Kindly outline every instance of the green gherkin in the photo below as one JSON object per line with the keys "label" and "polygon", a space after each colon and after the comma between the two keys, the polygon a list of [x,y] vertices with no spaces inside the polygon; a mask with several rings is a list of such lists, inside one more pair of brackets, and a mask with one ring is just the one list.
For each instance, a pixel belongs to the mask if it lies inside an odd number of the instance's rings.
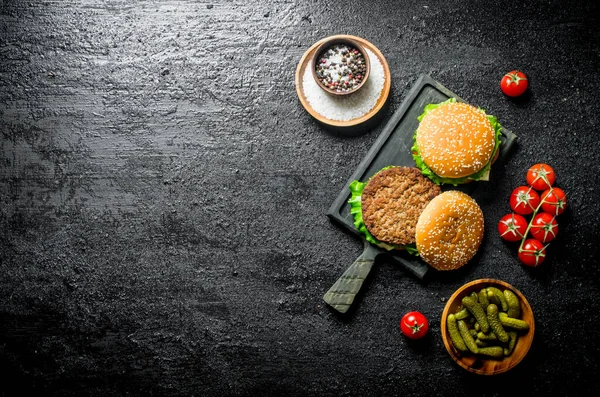
{"label": "green gherkin", "polygon": [[516,331],[509,331],[508,333],[510,338],[507,346],[503,350],[505,356],[509,356],[513,352],[518,336]]}
{"label": "green gherkin", "polygon": [[462,300],[463,305],[467,308],[479,324],[482,332],[487,333],[489,329],[489,325],[486,314],[483,309],[479,304],[479,303],[468,296],[465,296]]}
{"label": "green gherkin", "polygon": [[464,320],[471,316],[470,315],[469,311],[465,308],[464,308],[456,313],[455,314],[456,320]]}
{"label": "green gherkin", "polygon": [[499,346],[490,346],[488,347],[483,347],[479,348],[479,354],[480,354],[488,356],[495,358],[501,358],[503,355],[503,348]]}
{"label": "green gherkin", "polygon": [[447,318],[447,324],[448,332],[450,336],[452,343],[456,349],[462,352],[467,352],[468,349],[465,343],[460,334],[456,318],[454,314],[450,314]]}
{"label": "green gherkin", "polygon": [[510,290],[507,289],[502,292],[507,302],[508,306],[507,314],[509,317],[516,318],[520,317],[520,303],[518,297]]}
{"label": "green gherkin", "polygon": [[498,306],[501,307],[502,312],[507,312],[508,310],[508,304],[506,299],[502,291],[499,289],[495,287],[488,287],[488,291],[492,292],[496,299],[492,299],[492,303],[494,303]]}
{"label": "green gherkin", "polygon": [[501,324],[502,325],[516,330],[525,331],[529,329],[529,324],[525,321],[519,319],[508,317],[509,316],[505,313],[499,313],[499,320]]}
{"label": "green gherkin", "polygon": [[500,321],[499,316],[499,312],[498,307],[494,304],[490,304],[487,308],[487,318],[490,326],[492,330],[497,337],[500,341],[505,343],[509,341],[509,337],[507,333],[504,329]]}
{"label": "green gherkin", "polygon": [[482,307],[482,308],[487,309],[487,307],[490,303],[487,296],[487,291],[484,287],[484,289],[481,289],[478,294],[478,298],[479,302]]}
{"label": "green gherkin", "polygon": [[458,320],[458,329],[461,336],[469,351],[473,353],[477,354],[479,350],[478,346],[477,346],[473,337],[470,332],[469,328],[463,320]]}

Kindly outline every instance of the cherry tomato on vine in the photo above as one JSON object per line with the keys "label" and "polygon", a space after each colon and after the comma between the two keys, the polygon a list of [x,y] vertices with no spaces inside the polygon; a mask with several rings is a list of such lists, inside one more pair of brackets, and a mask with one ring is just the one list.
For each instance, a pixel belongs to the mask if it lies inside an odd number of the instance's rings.
{"label": "cherry tomato on vine", "polygon": [[533,238],[542,242],[543,243],[547,243],[555,239],[557,234],[559,230],[558,224],[554,216],[548,213],[544,212],[540,212],[533,217],[530,232]]}
{"label": "cherry tomato on vine", "polygon": [[512,242],[520,241],[524,236],[524,234],[528,226],[528,222],[523,216],[513,213],[508,214],[501,218],[498,224],[498,231],[500,235],[504,240]]}
{"label": "cherry tomato on vine", "polygon": [[567,200],[565,192],[561,189],[557,187],[553,187],[543,192],[541,196],[542,204],[542,209],[543,211],[556,216],[561,214],[565,211],[567,204]]}
{"label": "cherry tomato on vine", "polygon": [[548,189],[553,186],[555,181],[556,177],[554,170],[547,164],[540,163],[532,166],[527,172],[526,177],[527,183],[531,186],[536,190],[541,191]]}
{"label": "cherry tomato on vine", "polygon": [[426,318],[422,313],[416,311],[412,311],[405,314],[402,318],[400,322],[400,328],[403,334],[407,337],[411,339],[420,339],[426,335],[428,331],[428,322]]}
{"label": "cherry tomato on vine", "polygon": [[522,71],[514,70],[510,72],[505,74],[501,80],[500,85],[501,89],[505,95],[512,97],[516,97],[522,95],[526,90],[528,86],[528,80],[526,76]]}
{"label": "cherry tomato on vine", "polygon": [[523,247],[519,251],[518,256],[521,262],[525,265],[531,267],[536,267],[540,265],[545,260],[546,254],[546,248],[543,243],[535,239],[529,239],[524,241]]}
{"label": "cherry tomato on vine", "polygon": [[530,187],[526,186],[521,186],[514,189],[510,197],[510,206],[513,211],[518,214],[523,215],[527,215],[532,213],[538,206],[540,202],[540,197],[538,193]]}

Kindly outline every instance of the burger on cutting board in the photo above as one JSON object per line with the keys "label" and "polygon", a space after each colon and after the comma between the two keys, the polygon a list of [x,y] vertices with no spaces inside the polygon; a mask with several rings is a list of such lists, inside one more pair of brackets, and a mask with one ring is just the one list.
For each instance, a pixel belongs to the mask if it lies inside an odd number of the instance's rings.
{"label": "burger on cutting board", "polygon": [[418,118],[420,123],[413,137],[414,143],[411,150],[416,166],[426,176],[438,185],[445,184],[451,184],[455,186],[467,182],[480,180],[487,181],[492,164],[498,156],[499,151],[501,131],[502,127],[494,116],[487,115],[484,110],[465,103],[457,102],[455,98],[451,98],[441,103],[425,105],[423,114]]}

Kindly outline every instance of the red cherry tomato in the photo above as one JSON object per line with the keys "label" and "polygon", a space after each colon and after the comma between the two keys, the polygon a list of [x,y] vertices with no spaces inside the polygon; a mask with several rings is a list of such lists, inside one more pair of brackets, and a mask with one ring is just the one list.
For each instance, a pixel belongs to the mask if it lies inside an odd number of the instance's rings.
{"label": "red cherry tomato", "polygon": [[544,260],[546,256],[546,248],[543,243],[535,239],[529,239],[525,241],[523,247],[519,249],[518,257],[523,264],[530,267],[536,267],[540,265]]}
{"label": "red cherry tomato", "polygon": [[540,202],[540,198],[538,193],[530,187],[525,186],[521,186],[514,189],[510,197],[510,205],[512,210],[516,213],[522,215],[527,215],[532,213],[538,206]]}
{"label": "red cherry tomato", "polygon": [[528,226],[528,222],[523,216],[513,213],[508,214],[501,218],[498,224],[498,231],[500,235],[504,240],[512,242],[520,241],[524,236],[524,234]]}
{"label": "red cherry tomato", "polygon": [[528,86],[528,80],[526,76],[522,71],[514,70],[506,74],[505,74],[501,80],[500,85],[501,89],[505,95],[512,97],[516,97],[522,95],[526,90]]}
{"label": "red cherry tomato", "polygon": [[428,331],[428,322],[425,316],[421,313],[416,311],[412,311],[405,314],[402,318],[400,322],[400,328],[403,334],[407,337],[411,339],[420,339],[425,336]]}
{"label": "red cherry tomato", "polygon": [[532,225],[530,229],[530,232],[533,237],[543,243],[547,243],[555,239],[558,232],[559,231],[558,224],[554,216],[548,213],[544,212],[539,212],[532,220]]}
{"label": "red cherry tomato", "polygon": [[562,214],[565,210],[567,205],[567,201],[565,192],[561,189],[557,187],[554,187],[549,189],[542,193],[541,197],[542,203],[542,210],[546,212],[555,216]]}
{"label": "red cherry tomato", "polygon": [[531,186],[536,190],[541,191],[548,189],[553,186],[556,178],[554,170],[550,166],[546,164],[541,163],[533,165],[528,171],[526,177],[527,183]]}

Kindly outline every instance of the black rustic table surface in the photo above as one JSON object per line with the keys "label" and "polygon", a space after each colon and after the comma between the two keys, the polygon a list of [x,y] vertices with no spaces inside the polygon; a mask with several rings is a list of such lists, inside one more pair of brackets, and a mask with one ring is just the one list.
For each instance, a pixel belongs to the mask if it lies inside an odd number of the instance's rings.
{"label": "black rustic table surface", "polygon": [[[0,395],[71,396],[93,395],[219,396],[548,395],[592,395],[599,391],[600,309],[598,246],[600,239],[599,146],[600,35],[596,1],[477,2],[473,1],[243,1],[2,0],[0,12]],[[473,194],[486,216],[485,237],[477,257],[460,270],[417,278],[398,265],[379,260],[350,313],[340,316],[322,301],[323,294],[363,250],[361,241],[326,217],[328,209],[420,76],[426,74],[470,103],[482,107],[518,136],[518,144],[493,170],[490,182],[480,182]],[[392,76],[392,92],[378,124],[354,137],[326,130],[305,111],[296,94],[293,74],[304,52],[317,41],[333,34],[352,34],[372,42],[386,56]],[[458,366],[447,353],[440,334],[440,316],[448,298],[462,284],[480,278],[498,278],[511,284],[526,296],[535,314],[535,339],[527,357],[510,372],[492,377],[473,374]],[[496,230],[497,221],[510,210],[507,200],[513,188],[525,183],[525,171],[538,161],[550,164],[558,174],[557,184],[567,192],[570,207],[559,217],[560,231],[542,266],[532,269],[519,264],[515,246],[503,243]],[[403,314],[417,309],[431,320],[428,337],[415,343],[402,336],[397,323]],[[516,100],[503,96],[498,84],[504,72],[522,69],[530,79],[529,93]]]}

